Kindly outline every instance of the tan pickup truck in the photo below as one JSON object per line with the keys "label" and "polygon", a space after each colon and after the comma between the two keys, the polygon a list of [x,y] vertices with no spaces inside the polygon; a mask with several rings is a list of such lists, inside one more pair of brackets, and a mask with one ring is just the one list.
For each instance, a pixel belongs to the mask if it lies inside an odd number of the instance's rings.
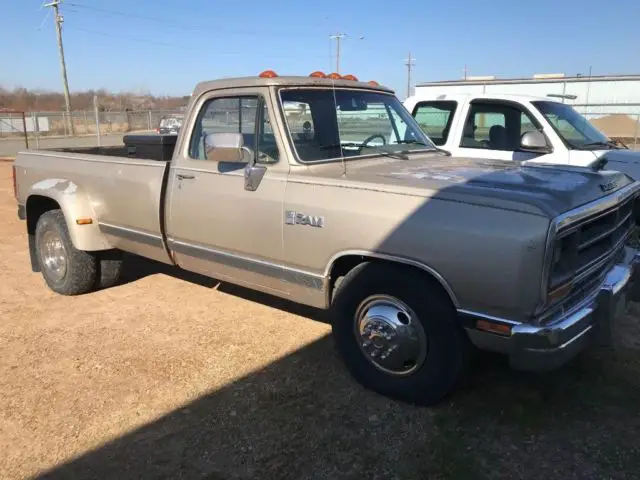
{"label": "tan pickup truck", "polygon": [[639,183],[623,173],[574,167],[524,166],[512,161],[456,158],[434,146],[391,90],[378,85],[316,72],[308,77],[280,77],[270,70],[258,76],[199,83],[193,92],[179,134],[125,137],[124,147],[28,151],[20,152],[13,166],[19,215],[26,223],[33,272],[40,271],[51,290],[66,295],[82,294],[117,283],[121,265],[121,252],[128,252],[329,311],[337,350],[356,380],[378,393],[417,403],[434,404],[454,389],[467,370],[474,347],[505,353],[515,369],[544,370],[558,367],[593,342],[607,341],[612,320],[624,309],[631,290],[637,252],[625,242],[635,224]]}

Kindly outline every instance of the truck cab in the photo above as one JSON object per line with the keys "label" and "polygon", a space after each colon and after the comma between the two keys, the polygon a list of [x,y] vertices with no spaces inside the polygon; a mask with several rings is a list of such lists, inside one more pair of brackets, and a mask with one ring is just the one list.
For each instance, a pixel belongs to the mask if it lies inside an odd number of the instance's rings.
{"label": "truck cab", "polygon": [[410,97],[403,103],[435,144],[457,156],[476,158],[489,158],[577,166],[591,166],[602,158],[608,158],[608,167],[625,172],[635,177],[639,172],[640,152],[633,152],[611,140],[571,106],[551,97],[538,97],[522,95],[469,93],[419,94]]}

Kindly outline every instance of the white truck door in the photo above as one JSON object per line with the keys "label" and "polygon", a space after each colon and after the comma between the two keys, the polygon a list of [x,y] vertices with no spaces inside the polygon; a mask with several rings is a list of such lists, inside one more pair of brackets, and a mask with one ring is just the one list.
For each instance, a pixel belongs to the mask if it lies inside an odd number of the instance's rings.
{"label": "white truck door", "polygon": [[[523,134],[532,130],[543,130],[539,121],[520,103],[508,100],[483,98],[473,100],[463,105],[459,115],[456,131],[457,149],[455,154],[466,157],[524,161],[531,160],[546,162],[553,162],[553,154],[527,152],[520,149],[520,140]],[[552,143],[547,139],[550,148]]]}

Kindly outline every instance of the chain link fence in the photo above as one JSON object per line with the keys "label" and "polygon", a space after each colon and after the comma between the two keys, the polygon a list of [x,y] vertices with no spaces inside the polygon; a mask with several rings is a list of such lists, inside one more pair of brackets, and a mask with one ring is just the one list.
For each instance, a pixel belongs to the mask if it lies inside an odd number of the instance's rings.
{"label": "chain link fence", "polygon": [[[159,125],[162,116],[185,113],[180,109],[166,109],[168,110],[119,111],[96,112],[92,111],[76,111],[71,114],[76,137],[98,135],[98,124],[100,135],[123,134],[130,132],[143,132],[154,131]],[[575,109],[612,140],[620,141],[630,148],[640,149],[640,104],[600,104],[596,105],[573,105]],[[24,138],[26,128],[29,141],[57,137],[72,137],[66,112],[26,112],[24,124],[22,114],[0,112],[0,139],[17,139]],[[294,113],[289,116],[294,129],[302,129],[304,120],[310,120],[303,114],[298,119]],[[355,125],[347,125],[349,119],[345,119],[340,126],[346,130]]]}
{"label": "chain link fence", "polygon": [[[180,109],[167,110],[127,111],[122,112],[110,111],[98,112],[96,117],[95,111],[73,111],[70,116],[76,136],[97,135],[98,131],[98,124],[100,134],[104,135],[137,131],[151,131],[157,128],[162,117],[166,115],[183,113]],[[73,136],[69,126],[69,116],[64,112],[26,112],[25,116],[27,133],[29,138],[42,137],[66,137]],[[24,130],[22,115],[14,113],[0,113],[0,138],[24,137]]]}

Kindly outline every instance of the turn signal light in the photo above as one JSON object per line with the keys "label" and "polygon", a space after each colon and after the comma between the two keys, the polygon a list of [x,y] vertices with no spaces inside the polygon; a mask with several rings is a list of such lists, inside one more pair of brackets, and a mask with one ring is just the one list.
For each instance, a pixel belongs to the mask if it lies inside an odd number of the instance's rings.
{"label": "turn signal light", "polygon": [[496,323],[485,320],[478,320],[476,323],[476,327],[477,329],[500,335],[507,336],[511,336],[511,326],[499,323]]}
{"label": "turn signal light", "polygon": [[357,77],[356,77],[353,75],[350,74],[342,76],[342,79],[346,80],[357,81],[358,81]]}
{"label": "turn signal light", "polygon": [[375,81],[372,80],[368,82],[369,85],[374,86],[379,86],[379,83]]}
{"label": "turn signal light", "polygon": [[323,72],[319,71],[313,71],[309,76],[309,77],[320,78],[326,78],[326,76]]}
{"label": "turn signal light", "polygon": [[332,79],[340,79],[342,78],[340,74],[335,72],[328,75],[327,78]]}
{"label": "turn signal light", "polygon": [[568,295],[571,291],[573,287],[573,281],[570,281],[556,288],[552,291],[548,293],[548,305],[552,304]]}
{"label": "turn signal light", "polygon": [[262,72],[261,72],[259,76],[261,78],[271,78],[278,77],[278,75],[272,70],[266,70]]}

